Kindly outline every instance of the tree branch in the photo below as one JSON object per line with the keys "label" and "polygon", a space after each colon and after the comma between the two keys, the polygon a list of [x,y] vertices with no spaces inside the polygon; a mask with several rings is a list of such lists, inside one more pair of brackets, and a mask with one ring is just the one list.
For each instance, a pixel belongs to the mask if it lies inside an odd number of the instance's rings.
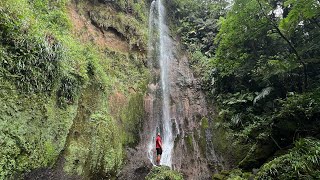
{"label": "tree branch", "polygon": [[299,63],[303,66],[304,76],[304,88],[306,89],[308,85],[307,68],[306,63],[304,62],[296,49],[289,39],[283,34],[276,23],[271,19],[269,17],[265,12],[263,7],[260,1],[261,0],[257,0],[258,3],[260,7],[261,11],[263,14],[271,24],[276,30],[278,33],[286,42],[295,55]]}

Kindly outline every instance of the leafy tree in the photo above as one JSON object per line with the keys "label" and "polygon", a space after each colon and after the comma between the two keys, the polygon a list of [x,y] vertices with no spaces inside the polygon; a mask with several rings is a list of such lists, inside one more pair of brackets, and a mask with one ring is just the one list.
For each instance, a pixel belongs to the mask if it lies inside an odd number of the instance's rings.
{"label": "leafy tree", "polygon": [[[283,150],[291,147],[295,139],[302,137],[317,137],[319,118],[317,118],[319,112],[318,102],[319,96],[317,92],[320,84],[320,48],[319,44],[320,38],[320,9],[319,1],[315,0],[300,1],[296,0],[236,0],[229,6],[221,1],[214,2],[210,1],[185,1],[180,3],[173,1],[177,11],[174,16],[179,20],[180,26],[177,31],[191,55],[191,63],[196,73],[201,80],[203,89],[214,99],[219,110],[216,126],[224,128],[233,139],[234,143],[240,146],[250,144],[250,150],[241,161],[239,165],[245,168],[259,167],[274,153],[278,150]],[[297,154],[297,158],[301,158],[302,154]],[[293,150],[285,153],[290,154]]]}

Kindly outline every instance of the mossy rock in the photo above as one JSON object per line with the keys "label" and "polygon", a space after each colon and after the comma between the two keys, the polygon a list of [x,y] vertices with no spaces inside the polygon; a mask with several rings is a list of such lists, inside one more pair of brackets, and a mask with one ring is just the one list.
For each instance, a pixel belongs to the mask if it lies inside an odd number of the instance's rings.
{"label": "mossy rock", "polygon": [[276,148],[273,142],[271,141],[267,142],[269,143],[262,144],[258,143],[253,145],[245,158],[239,163],[239,167],[248,170],[261,166],[267,159],[271,154],[275,152]]}
{"label": "mossy rock", "polygon": [[151,172],[147,175],[146,180],[183,180],[183,178],[182,174],[176,171],[171,170],[170,168],[166,166],[163,166],[157,167],[156,166],[152,168]]}
{"label": "mossy rock", "polygon": [[55,100],[46,97],[26,96],[18,94],[16,91],[12,91],[0,90],[0,105],[2,108],[0,111],[0,137],[2,145],[0,149],[0,179],[11,179],[15,174],[19,174],[39,167],[48,167],[52,166],[64,146],[66,137],[75,115],[76,108],[73,105],[65,109],[60,109],[55,106]]}
{"label": "mossy rock", "polygon": [[232,137],[232,132],[231,130],[224,127],[223,122],[217,118],[214,123],[212,133],[212,141],[214,145],[216,153],[221,154],[223,154],[224,160],[230,164],[239,164],[246,156],[252,145],[249,143],[239,143],[233,135]]}

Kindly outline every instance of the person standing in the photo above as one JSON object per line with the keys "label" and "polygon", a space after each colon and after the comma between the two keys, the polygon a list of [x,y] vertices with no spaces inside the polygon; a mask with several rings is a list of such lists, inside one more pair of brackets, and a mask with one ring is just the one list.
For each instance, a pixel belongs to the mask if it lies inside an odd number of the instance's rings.
{"label": "person standing", "polygon": [[156,139],[156,150],[157,154],[156,161],[156,165],[160,166],[158,165],[160,165],[160,161],[162,153],[162,148],[163,150],[162,144],[162,140],[160,134],[161,133],[158,133]]}

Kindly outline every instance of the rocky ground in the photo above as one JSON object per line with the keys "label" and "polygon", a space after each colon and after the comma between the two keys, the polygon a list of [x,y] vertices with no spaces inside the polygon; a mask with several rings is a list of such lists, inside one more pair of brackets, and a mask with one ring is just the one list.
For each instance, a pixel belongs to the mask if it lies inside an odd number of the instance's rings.
{"label": "rocky ground", "polygon": [[139,180],[144,179],[151,170],[153,166],[149,159],[143,154],[144,150],[141,149],[141,147],[136,149],[128,148],[126,153],[127,157],[124,168],[123,168],[118,176],[118,179],[121,180],[131,179],[134,180]]}

